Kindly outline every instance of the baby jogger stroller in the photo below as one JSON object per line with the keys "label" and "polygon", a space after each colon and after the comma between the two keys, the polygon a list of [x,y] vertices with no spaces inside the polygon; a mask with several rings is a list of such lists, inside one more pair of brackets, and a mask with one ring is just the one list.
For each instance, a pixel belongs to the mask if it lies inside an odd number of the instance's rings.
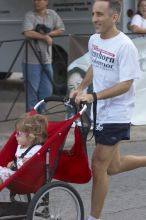
{"label": "baby jogger stroller", "polygon": [[[90,126],[88,118],[85,113],[86,106],[84,105],[82,110],[81,110],[72,117],[66,120],[56,121],[57,120],[49,121],[48,128],[48,139],[39,151],[1,185],[0,190],[4,189],[6,186],[10,191],[10,202],[0,202],[0,219],[15,219],[38,220],[42,220],[46,219],[53,220],[84,220],[84,210],[82,201],[77,191],[69,184],[66,182],[77,183],[85,183],[89,181],[91,177],[91,171],[89,167],[86,149],[86,139]],[[8,162],[14,159],[17,144],[14,131],[10,138],[0,152],[0,166],[6,166]],[[57,107],[56,102],[63,103],[67,108],[70,107],[76,110],[75,105],[70,103],[70,101],[60,97],[49,97],[51,98],[46,98],[38,103],[34,108],[30,114],[37,114],[37,109],[43,104],[49,102],[50,109],[55,108],[50,105],[50,102],[55,102],[55,107]],[[67,144],[68,134],[73,128],[74,142],[69,148]],[[17,201],[20,196],[25,194],[27,199],[28,200]],[[55,115],[54,109],[51,114]]]}

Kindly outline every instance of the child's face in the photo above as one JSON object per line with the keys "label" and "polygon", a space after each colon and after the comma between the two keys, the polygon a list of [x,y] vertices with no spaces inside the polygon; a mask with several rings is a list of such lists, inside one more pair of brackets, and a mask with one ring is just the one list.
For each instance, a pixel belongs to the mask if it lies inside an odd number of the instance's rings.
{"label": "child's face", "polygon": [[24,146],[25,147],[29,146],[30,142],[29,140],[28,133],[20,131],[16,132],[16,139],[18,143],[18,145]]}

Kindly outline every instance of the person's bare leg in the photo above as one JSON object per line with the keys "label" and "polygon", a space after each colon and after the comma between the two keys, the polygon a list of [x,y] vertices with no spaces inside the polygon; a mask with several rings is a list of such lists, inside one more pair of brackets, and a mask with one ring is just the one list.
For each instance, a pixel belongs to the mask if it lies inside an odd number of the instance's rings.
{"label": "person's bare leg", "polygon": [[120,153],[118,144],[114,146],[107,146],[98,144],[95,149],[93,155],[92,162],[93,182],[92,190],[91,209],[91,216],[98,218],[100,217],[104,202],[108,189],[108,174],[110,175],[117,174],[123,172],[132,170],[141,167],[146,167],[146,156],[137,156],[131,155],[121,156]]}
{"label": "person's bare leg", "polygon": [[117,145],[113,146],[107,146],[99,144],[95,147],[95,148],[92,159],[92,163],[93,181],[92,189],[91,208],[91,216],[92,216],[98,219],[100,217],[104,202],[108,189],[108,178],[107,169],[112,159],[116,149]]}
{"label": "person's bare leg", "polygon": [[117,147],[113,156],[113,158],[108,168],[108,174],[111,175],[117,174],[119,173],[128,171],[136,169],[142,167],[146,167],[146,156],[142,156],[130,155],[121,156],[119,151],[119,147]]}

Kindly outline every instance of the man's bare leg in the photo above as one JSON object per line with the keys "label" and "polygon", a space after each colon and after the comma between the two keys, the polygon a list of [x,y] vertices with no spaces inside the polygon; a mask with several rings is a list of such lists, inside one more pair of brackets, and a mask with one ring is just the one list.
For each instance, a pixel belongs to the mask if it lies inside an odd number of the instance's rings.
{"label": "man's bare leg", "polygon": [[113,146],[107,146],[99,144],[95,146],[95,148],[92,159],[92,163],[93,181],[92,189],[91,208],[91,216],[92,216],[98,219],[100,217],[104,202],[108,189],[108,177],[107,170],[110,163],[115,153],[115,151],[117,147],[117,145]]}
{"label": "man's bare leg", "polygon": [[111,175],[117,174],[123,172],[129,171],[142,167],[146,167],[146,156],[127,155],[123,156],[120,155],[119,146],[118,146],[115,151],[115,153],[111,162],[108,168],[108,174]]}
{"label": "man's bare leg", "polygon": [[146,167],[146,156],[136,156],[132,155],[120,156],[119,148],[118,144],[114,146],[107,146],[99,144],[98,144],[95,149],[92,160],[93,181],[92,191],[91,208],[91,216],[92,216],[98,219],[100,217],[104,202],[108,189],[108,175],[112,175],[142,167]]}

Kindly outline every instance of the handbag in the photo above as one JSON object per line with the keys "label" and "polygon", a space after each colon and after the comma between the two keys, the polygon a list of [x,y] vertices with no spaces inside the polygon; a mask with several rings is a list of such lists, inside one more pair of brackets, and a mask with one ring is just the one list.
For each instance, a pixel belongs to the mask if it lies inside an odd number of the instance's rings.
{"label": "handbag", "polygon": [[57,167],[55,171],[55,175],[52,177],[54,178],[62,181],[76,183],[87,183],[91,178],[91,170],[89,164],[88,157],[85,144],[79,127],[76,126],[74,132],[75,138],[75,142],[71,148],[70,150],[63,150],[61,153],[60,158],[59,158]]}

